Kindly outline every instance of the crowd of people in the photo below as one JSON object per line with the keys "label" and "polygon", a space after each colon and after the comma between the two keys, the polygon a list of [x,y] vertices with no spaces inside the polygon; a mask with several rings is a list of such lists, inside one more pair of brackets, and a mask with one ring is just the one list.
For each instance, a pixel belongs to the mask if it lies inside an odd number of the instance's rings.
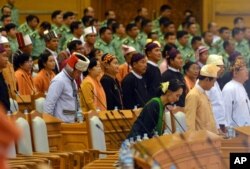
{"label": "crowd of people", "polygon": [[[92,110],[96,111],[122,109],[143,108],[142,112],[133,127],[136,132],[143,134],[141,123],[148,125],[150,131],[157,130],[162,134],[163,126],[162,121],[166,104],[171,106],[166,107],[174,113],[182,111],[185,115],[188,130],[198,130],[205,129],[215,133],[225,132],[225,126],[239,126],[250,125],[249,95],[250,91],[248,70],[250,62],[250,27],[245,27],[244,18],[238,17],[233,20],[233,29],[223,26],[219,28],[215,22],[208,23],[207,30],[203,32],[192,11],[188,10],[184,12],[184,19],[181,25],[175,25],[175,21],[171,20],[172,8],[165,4],[160,7],[159,17],[154,20],[150,20],[147,9],[143,7],[137,10],[137,16],[125,26],[116,19],[115,11],[109,9],[105,14],[105,20],[101,22],[95,16],[95,10],[91,7],[85,8],[82,19],[76,18],[75,12],[56,10],[51,14],[51,21],[40,21],[39,17],[31,14],[27,16],[25,23],[19,23],[19,12],[15,5],[13,0],[7,0],[7,4],[1,8],[0,49],[0,99],[6,110],[10,110],[10,103],[9,98],[15,98],[17,93],[21,95],[31,95],[44,94],[46,98],[44,105],[44,111],[67,122],[74,122],[76,112],[81,111],[86,112]],[[165,82],[169,82],[167,89]],[[153,133],[148,133],[150,137]],[[149,122],[153,119],[154,123]]]}

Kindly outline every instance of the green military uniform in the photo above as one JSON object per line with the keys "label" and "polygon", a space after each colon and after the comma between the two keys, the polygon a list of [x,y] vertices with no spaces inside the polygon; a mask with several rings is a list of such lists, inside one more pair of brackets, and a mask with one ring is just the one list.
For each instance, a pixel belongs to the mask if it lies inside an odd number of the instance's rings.
{"label": "green military uniform", "polygon": [[241,53],[241,54],[245,59],[247,63],[249,63],[250,55],[250,51],[248,43],[246,40],[242,40],[241,42],[235,42],[235,50]]}
{"label": "green military uniform", "polygon": [[218,54],[218,47],[214,44],[213,43],[210,47],[208,44],[204,43],[205,46],[208,47],[209,56],[211,54]]}
{"label": "green military uniform", "polygon": [[125,63],[125,59],[122,52],[121,45],[122,47],[122,42],[123,38],[120,37],[115,34],[113,35],[113,39],[111,43],[114,49],[115,53],[115,55],[119,63],[120,64],[121,64]]}
{"label": "green military uniform", "polygon": [[224,50],[224,49],[223,45],[224,41],[223,39],[221,39],[217,40],[214,44],[214,46],[218,47],[217,48],[218,53],[222,53]]}
{"label": "green military uniform", "polygon": [[161,17],[160,15],[157,19],[153,20],[152,24],[153,22],[153,30],[155,31],[159,31],[160,27],[160,25],[159,21],[161,18]]}
{"label": "green military uniform", "polygon": [[102,28],[103,27],[107,27],[107,20],[103,20],[105,21],[101,22],[100,27]]}
{"label": "green military uniform", "polygon": [[221,51],[217,54],[223,57],[223,60],[226,72],[227,71],[229,71],[230,65],[229,61],[228,60],[229,56],[228,53],[225,52],[225,50]]}
{"label": "green military uniform", "polygon": [[144,32],[140,32],[138,36],[137,37],[138,40],[142,48],[143,47],[144,48],[146,44],[146,42],[148,38],[147,34]]}
{"label": "green military uniform", "polygon": [[59,51],[65,50],[64,49],[64,47],[67,46],[67,42],[69,42],[70,38],[71,40],[73,36],[71,32],[69,27],[65,25],[64,25],[59,28],[59,29],[62,35],[59,41]]}
{"label": "green military uniform", "polygon": [[115,50],[112,44],[113,43],[106,44],[108,43],[104,42],[100,37],[95,43],[94,47],[101,50],[102,51],[104,52],[102,53],[109,53],[113,55],[115,55]]}
{"label": "green military uniform", "polygon": [[128,37],[123,40],[122,43],[126,45],[131,46],[135,48],[137,52],[142,53],[144,53],[144,51],[141,45],[137,39],[135,39],[135,40],[128,36]]}
{"label": "green military uniform", "polygon": [[23,33],[24,35],[28,35],[26,34],[30,35],[35,31],[31,28],[29,26],[27,23],[28,22],[26,22],[22,24],[18,27],[18,31]]}
{"label": "green military uniform", "polygon": [[13,54],[17,51],[19,47],[18,44],[17,39],[14,39],[8,36],[7,38],[8,38],[10,45],[11,50]]}
{"label": "green military uniform", "polygon": [[55,31],[58,37],[61,37],[62,33],[60,29],[62,27],[59,27],[54,24],[52,24],[51,27],[52,30]]}
{"label": "green military uniform", "polygon": [[177,40],[176,44],[177,48],[180,52],[182,56],[184,63],[189,62],[187,61],[191,61],[195,62],[195,54],[194,50],[187,45],[188,46],[182,46]]}
{"label": "green military uniform", "polygon": [[17,26],[19,26],[19,11],[16,7],[9,4],[6,4],[7,7],[8,5],[11,9],[11,15],[12,23],[13,23]]}
{"label": "green military uniform", "polygon": [[45,43],[44,38],[39,35],[38,31],[36,31],[31,34],[32,45],[33,43],[32,55],[31,53],[33,60],[34,60],[38,59],[41,53],[45,50],[46,46]]}

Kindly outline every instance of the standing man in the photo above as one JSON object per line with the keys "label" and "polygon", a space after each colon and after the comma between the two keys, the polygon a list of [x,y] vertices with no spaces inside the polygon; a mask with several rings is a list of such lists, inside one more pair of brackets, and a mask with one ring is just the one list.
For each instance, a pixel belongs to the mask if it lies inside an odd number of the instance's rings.
{"label": "standing man", "polygon": [[38,17],[35,15],[28,15],[26,18],[26,22],[19,26],[18,31],[23,33],[24,35],[28,35],[26,34],[30,35],[35,31],[40,21]]}
{"label": "standing man", "polygon": [[63,24],[63,15],[61,10],[55,10],[51,15],[52,26],[52,30],[54,30],[59,37],[59,38],[61,37],[61,33],[60,29]]}
{"label": "standing man", "polygon": [[76,122],[75,121],[76,114],[79,109],[79,105],[77,93],[77,87],[75,79],[79,78],[83,71],[86,71],[88,67],[89,61],[87,58],[79,53],[73,53],[70,57],[65,68],[52,80],[48,90],[48,93],[45,102],[44,107],[44,111],[60,119],[65,122],[70,123]]}
{"label": "standing man", "polygon": [[184,31],[178,31],[177,34],[177,40],[176,45],[181,54],[182,57],[184,62],[185,63],[189,61],[194,61],[195,59],[193,55],[193,51],[189,46],[189,37],[188,32]]}
{"label": "standing man", "polygon": [[152,28],[153,24],[152,26],[152,21],[148,19],[146,19],[142,21],[141,26],[141,31],[138,36],[139,41],[142,47],[145,47],[147,39],[148,39],[148,35],[151,31],[152,33]]}
{"label": "standing man", "polygon": [[185,108],[187,127],[189,131],[206,130],[217,134],[218,132],[216,126],[215,118],[214,117],[212,107],[208,97],[205,92],[210,90],[214,85],[216,81],[217,75],[219,69],[216,65],[210,64],[211,65],[206,65],[202,67],[200,73],[199,78],[198,76],[199,81],[191,91],[187,94],[185,102]]}

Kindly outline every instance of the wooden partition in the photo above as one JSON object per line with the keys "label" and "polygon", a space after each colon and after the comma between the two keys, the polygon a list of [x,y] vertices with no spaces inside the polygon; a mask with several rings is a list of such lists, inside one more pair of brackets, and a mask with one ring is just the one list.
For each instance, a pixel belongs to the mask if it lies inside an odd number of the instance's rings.
{"label": "wooden partition", "polygon": [[[219,169],[221,169],[221,158],[220,153],[221,139],[219,136],[207,131],[198,131],[194,132],[187,132],[183,134],[185,140],[178,134],[167,135],[143,141],[139,143],[135,144],[135,148],[141,153],[145,154],[147,151],[148,156],[152,156],[160,165],[162,169],[169,169],[171,165],[175,164],[177,168],[181,169],[194,168]],[[141,162],[137,163],[137,164],[144,168],[148,166],[148,167],[152,165],[152,158],[145,158],[137,157],[137,162],[139,158]],[[207,141],[209,137],[210,141]],[[145,165],[146,163],[151,165]]]}
{"label": "wooden partition", "polygon": [[250,126],[244,126],[246,127],[241,127],[235,128],[236,133],[236,137],[231,139],[226,139],[222,140],[222,146],[221,148],[223,155],[224,160],[229,169],[229,166],[230,152],[249,152],[250,150]]}

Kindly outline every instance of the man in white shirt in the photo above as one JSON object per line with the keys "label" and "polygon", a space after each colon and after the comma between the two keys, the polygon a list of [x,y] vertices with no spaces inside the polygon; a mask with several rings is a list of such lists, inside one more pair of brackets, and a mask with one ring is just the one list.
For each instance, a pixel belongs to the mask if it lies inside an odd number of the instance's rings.
{"label": "man in white shirt", "polygon": [[[211,102],[214,115],[216,121],[216,125],[217,129],[221,129],[219,131],[225,132],[225,126],[227,126],[226,120],[225,107],[223,100],[222,92],[217,81],[216,81],[213,87],[208,91],[206,91],[206,95],[207,94],[210,101]],[[209,64],[213,64],[219,67],[220,69],[217,76],[219,77],[223,74],[224,70],[224,65],[222,56],[218,55],[209,55],[209,56],[206,63]]]}
{"label": "man in white shirt", "polygon": [[82,54],[74,52],[70,57],[67,62],[67,64],[63,70],[53,78],[49,87],[47,96],[45,102],[44,107],[44,111],[60,119],[65,122],[71,123],[75,121],[76,114],[79,109],[79,104],[77,94],[77,87],[75,79],[79,78],[83,71],[86,71],[89,64],[89,60],[84,56]]}
{"label": "man in white shirt", "polygon": [[244,61],[240,58],[236,60],[234,64],[233,64],[231,69],[233,77],[233,79],[225,85],[222,91],[223,96],[223,100],[225,104],[225,109],[227,120],[228,125],[231,126],[236,126],[234,127],[250,125],[250,105],[248,96],[246,91],[243,85],[248,79],[248,70]]}

